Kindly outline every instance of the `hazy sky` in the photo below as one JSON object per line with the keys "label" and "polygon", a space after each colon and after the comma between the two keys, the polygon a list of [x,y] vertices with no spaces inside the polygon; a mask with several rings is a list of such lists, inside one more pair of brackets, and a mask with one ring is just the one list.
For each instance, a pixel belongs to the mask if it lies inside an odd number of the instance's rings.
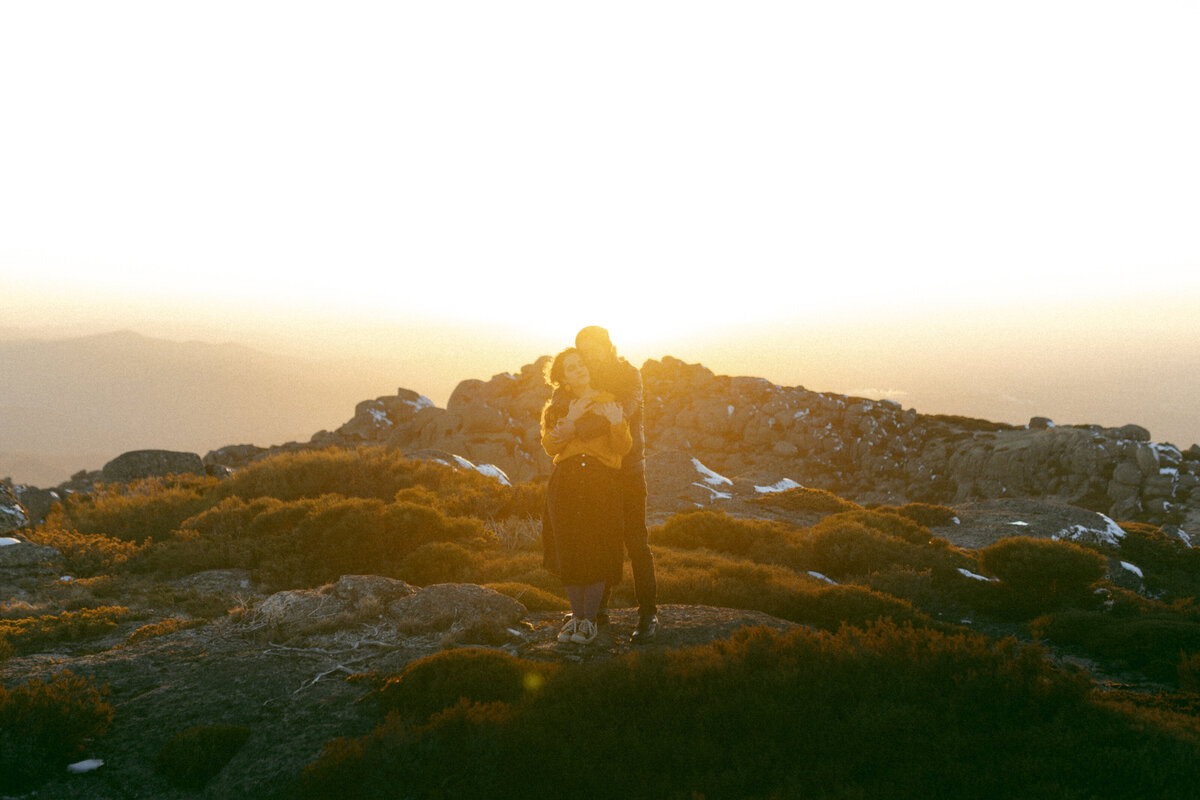
{"label": "hazy sky", "polygon": [[483,326],[477,358],[495,338],[561,344],[583,323],[606,323],[630,352],[668,347],[692,361],[720,360],[711,347],[730,334],[786,322],[853,333],[856,318],[906,335],[942,315],[960,321],[933,337],[944,346],[984,319],[1015,328],[1057,316],[1080,324],[1072,346],[1103,340],[1112,313],[1131,331],[1176,341],[1200,329],[1200,204],[1200,4],[1181,2],[714,2],[178,3],[4,3],[0,10],[0,326],[130,327],[222,339],[264,326],[295,347],[320,323],[325,336],[429,321]]}

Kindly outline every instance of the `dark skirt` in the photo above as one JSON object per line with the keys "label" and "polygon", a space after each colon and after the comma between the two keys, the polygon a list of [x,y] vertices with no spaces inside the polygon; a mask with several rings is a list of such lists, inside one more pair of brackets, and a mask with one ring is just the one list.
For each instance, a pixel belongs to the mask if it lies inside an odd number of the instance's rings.
{"label": "dark skirt", "polygon": [[617,470],[606,466],[593,457],[577,456],[556,465],[550,477],[547,489],[547,518],[543,525],[543,539],[547,567],[561,578],[565,586],[586,585],[605,580],[611,587],[620,582],[623,565],[623,508]]}

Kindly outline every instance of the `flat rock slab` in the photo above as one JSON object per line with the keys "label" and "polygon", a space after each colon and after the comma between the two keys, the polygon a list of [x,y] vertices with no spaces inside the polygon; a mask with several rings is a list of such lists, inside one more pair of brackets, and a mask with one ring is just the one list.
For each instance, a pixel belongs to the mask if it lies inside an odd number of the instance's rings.
{"label": "flat rock slab", "polygon": [[954,506],[960,524],[931,528],[932,534],[946,539],[956,546],[974,549],[986,547],[1002,539],[1017,536],[1049,539],[1054,538],[1081,541],[1102,539],[1116,524],[1105,515],[1062,503],[1024,499],[999,499]]}

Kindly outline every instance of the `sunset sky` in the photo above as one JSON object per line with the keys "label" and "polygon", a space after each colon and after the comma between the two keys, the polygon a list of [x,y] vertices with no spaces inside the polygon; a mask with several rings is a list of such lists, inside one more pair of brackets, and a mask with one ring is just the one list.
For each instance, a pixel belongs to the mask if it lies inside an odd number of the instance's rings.
{"label": "sunset sky", "polygon": [[[1003,389],[1046,413],[1096,416],[1062,421],[1116,424],[1145,419],[1150,398],[1175,416],[1162,435],[1200,438],[1193,416],[1200,315],[1200,5],[1180,2],[661,3],[6,3],[0,9],[0,325],[53,334],[131,328],[153,335],[248,343],[293,353],[408,347],[418,390],[422,355],[462,377],[487,376],[562,346],[582,324],[605,323],[632,360],[671,354],[715,368],[823,390],[888,392],[950,406],[918,410],[999,415],[952,399],[964,380],[988,395]],[[1101,400],[1117,404],[1100,410],[1054,403]]]}

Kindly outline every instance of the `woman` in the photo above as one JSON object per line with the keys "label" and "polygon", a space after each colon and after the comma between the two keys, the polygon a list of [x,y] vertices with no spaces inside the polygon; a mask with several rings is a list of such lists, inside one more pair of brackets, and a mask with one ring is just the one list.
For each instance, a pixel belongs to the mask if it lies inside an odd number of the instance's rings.
{"label": "woman", "polygon": [[558,642],[590,643],[597,635],[596,617],[606,585],[619,583],[623,564],[621,495],[617,481],[622,458],[633,446],[630,428],[614,395],[592,388],[588,369],[576,348],[567,348],[552,360],[545,376],[553,395],[543,410],[541,428],[543,449],[553,457],[555,466],[547,487],[549,525],[542,526],[548,565],[563,581],[573,614],[558,635]]}

